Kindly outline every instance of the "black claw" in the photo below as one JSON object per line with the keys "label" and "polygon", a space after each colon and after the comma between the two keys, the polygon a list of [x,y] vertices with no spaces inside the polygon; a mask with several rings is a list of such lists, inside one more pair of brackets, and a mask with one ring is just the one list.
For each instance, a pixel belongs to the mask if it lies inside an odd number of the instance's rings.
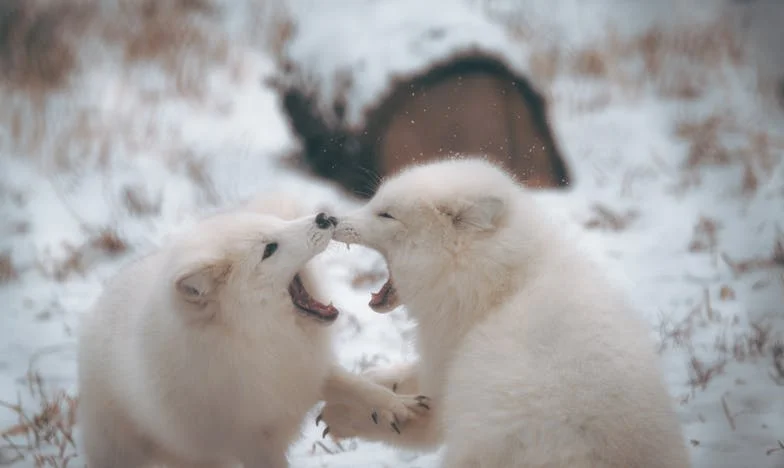
{"label": "black claw", "polygon": [[401,431],[400,431],[398,426],[396,422],[392,422],[394,423],[391,423],[391,427],[399,434],[401,434]]}
{"label": "black claw", "polygon": [[322,414],[319,414],[316,418],[315,423],[317,427],[322,420]]}
{"label": "black claw", "polygon": [[327,426],[323,432],[322,434],[322,438],[324,438],[329,434],[330,430],[331,429]]}
{"label": "black claw", "polygon": [[378,424],[378,415],[376,411],[373,411],[371,415],[371,417],[374,423],[377,424]]}
{"label": "black claw", "polygon": [[398,385],[398,383],[396,382],[394,383],[393,383],[392,387],[392,391],[396,393]]}
{"label": "black claw", "polygon": [[425,402],[429,401],[429,398],[425,396],[420,395],[415,398],[418,403],[418,405],[425,408],[429,410],[430,408],[428,404]]}

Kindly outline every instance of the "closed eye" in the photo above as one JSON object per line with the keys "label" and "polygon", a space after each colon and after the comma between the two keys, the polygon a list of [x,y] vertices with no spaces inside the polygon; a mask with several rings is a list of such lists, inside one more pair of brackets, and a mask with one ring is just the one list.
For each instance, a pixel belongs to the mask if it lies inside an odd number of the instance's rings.
{"label": "closed eye", "polygon": [[268,243],[265,247],[265,249],[263,255],[262,260],[266,259],[273,255],[277,250],[278,248],[278,244],[274,242],[270,243]]}
{"label": "closed eye", "polygon": [[381,212],[383,213],[379,213],[378,216],[383,218],[392,219],[394,220],[395,219],[393,216],[386,212]]}

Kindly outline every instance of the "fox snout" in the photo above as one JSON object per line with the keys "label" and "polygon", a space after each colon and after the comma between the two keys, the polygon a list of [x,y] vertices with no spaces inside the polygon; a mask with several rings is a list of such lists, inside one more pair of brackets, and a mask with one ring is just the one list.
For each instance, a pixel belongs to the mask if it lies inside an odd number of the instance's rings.
{"label": "fox snout", "polygon": [[355,243],[359,240],[359,236],[357,232],[354,228],[352,222],[347,222],[337,221],[338,223],[332,237],[334,241],[340,242],[349,243]]}
{"label": "fox snout", "polygon": [[315,218],[315,222],[318,228],[323,230],[332,227],[336,227],[338,223],[337,217],[330,216],[323,212],[319,212]]}

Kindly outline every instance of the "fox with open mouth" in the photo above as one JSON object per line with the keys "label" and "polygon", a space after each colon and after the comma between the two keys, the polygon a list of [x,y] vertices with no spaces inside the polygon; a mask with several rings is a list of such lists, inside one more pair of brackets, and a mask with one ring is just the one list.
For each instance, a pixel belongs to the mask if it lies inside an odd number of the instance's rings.
{"label": "fox with open mouth", "polygon": [[370,299],[370,308],[383,313],[402,303],[417,326],[415,343],[419,361],[366,371],[365,376],[400,393],[425,393],[432,399],[430,416],[406,422],[402,437],[391,436],[367,421],[363,408],[328,403],[320,414],[335,438],[358,437],[410,448],[431,449],[445,443],[443,468],[634,468],[687,468],[690,457],[647,330],[625,297],[590,259],[566,238],[519,183],[498,167],[480,158],[445,159],[411,167],[383,182],[367,205],[337,218],[334,240],[367,246],[380,252],[387,261],[390,280]]}
{"label": "fox with open mouth", "polygon": [[340,311],[323,301],[323,284],[312,260],[329,245],[338,221],[326,213],[305,216],[297,204],[285,198],[267,197],[254,200],[240,208],[213,215],[170,237],[158,250],[122,268],[108,284],[93,309],[81,323],[79,341],[80,424],[83,450],[90,468],[135,468],[161,462],[174,466],[231,466],[237,462],[248,468],[287,468],[286,450],[297,437],[306,413],[321,400],[360,405],[382,426],[397,435],[401,424],[427,411],[427,397],[401,395],[341,368],[334,358],[329,324],[335,323]]}

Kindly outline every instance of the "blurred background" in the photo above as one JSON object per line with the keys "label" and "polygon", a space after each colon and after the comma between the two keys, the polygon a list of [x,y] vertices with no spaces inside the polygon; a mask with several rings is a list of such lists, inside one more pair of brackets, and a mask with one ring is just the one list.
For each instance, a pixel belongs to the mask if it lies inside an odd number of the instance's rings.
{"label": "blurred background", "polygon": [[[349,208],[371,196],[381,178],[415,162],[461,154],[482,154],[504,165],[534,192],[555,219],[625,286],[649,323],[696,468],[784,468],[784,5],[778,0],[285,0],[0,0],[0,466],[84,466],[79,454],[74,345],[78,324],[117,267],[154,248],[171,230],[214,209],[234,205],[257,193],[291,191],[314,210]],[[335,325],[340,362],[351,370],[410,358],[411,325],[402,308],[382,318],[366,307],[368,294],[385,280],[385,266],[377,252],[333,246],[323,258],[336,304],[343,312]],[[327,440],[306,420],[302,439],[290,451],[292,467],[436,467],[440,453],[414,454],[356,440],[339,446]]]}

